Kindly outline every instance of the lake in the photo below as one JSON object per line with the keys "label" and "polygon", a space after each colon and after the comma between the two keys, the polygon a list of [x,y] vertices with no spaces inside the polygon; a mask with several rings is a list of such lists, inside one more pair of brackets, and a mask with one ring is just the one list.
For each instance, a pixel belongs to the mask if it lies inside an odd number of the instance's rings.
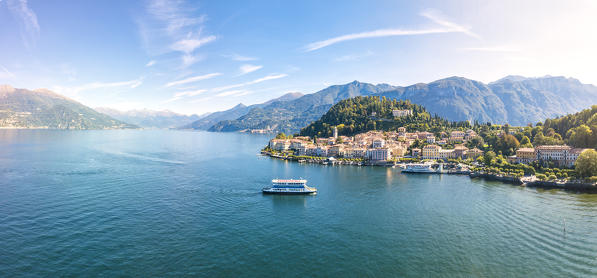
{"label": "lake", "polygon": [[[0,277],[106,276],[243,277],[480,277],[597,276],[597,195],[525,188],[463,176],[400,174],[397,168],[309,165],[271,159],[257,155],[270,138],[246,134],[156,130],[64,131],[53,130],[0,130]],[[262,195],[260,190],[274,178],[300,178],[306,178],[319,191],[317,196],[280,196]]]}

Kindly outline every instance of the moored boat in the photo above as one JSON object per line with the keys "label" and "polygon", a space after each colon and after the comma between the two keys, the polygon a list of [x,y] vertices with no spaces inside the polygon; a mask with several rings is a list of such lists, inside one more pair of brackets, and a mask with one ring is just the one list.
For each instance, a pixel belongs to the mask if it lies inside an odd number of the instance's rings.
{"label": "moored boat", "polygon": [[315,194],[317,193],[317,189],[306,185],[307,180],[303,179],[297,179],[299,180],[291,179],[273,179],[272,182],[272,186],[270,187],[263,188],[262,191],[265,194],[277,194],[296,195]]}
{"label": "moored boat", "polygon": [[411,173],[437,173],[438,171],[432,167],[432,164],[426,163],[412,163],[410,164],[406,164],[405,168],[401,170],[402,172]]}

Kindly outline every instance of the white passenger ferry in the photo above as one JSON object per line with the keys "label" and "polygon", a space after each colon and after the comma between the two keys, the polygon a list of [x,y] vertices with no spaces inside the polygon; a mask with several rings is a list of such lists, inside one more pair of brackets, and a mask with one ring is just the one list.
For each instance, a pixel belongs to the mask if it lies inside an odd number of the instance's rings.
{"label": "white passenger ferry", "polygon": [[262,192],[265,194],[317,194],[317,189],[306,185],[307,180],[303,179],[297,179],[299,180],[291,179],[273,179],[272,182],[272,187],[263,188]]}
{"label": "white passenger ferry", "polygon": [[434,173],[438,172],[438,171],[432,167],[432,164],[426,163],[410,163],[412,164],[407,164],[405,168],[401,170],[402,172],[411,173]]}

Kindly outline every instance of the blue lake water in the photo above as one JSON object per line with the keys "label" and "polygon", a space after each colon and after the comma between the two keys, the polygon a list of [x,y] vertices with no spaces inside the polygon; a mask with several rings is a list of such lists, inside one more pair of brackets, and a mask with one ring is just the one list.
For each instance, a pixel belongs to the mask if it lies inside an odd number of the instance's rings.
{"label": "blue lake water", "polygon": [[[256,156],[269,137],[242,134],[155,130],[68,131],[41,130],[0,130],[0,277],[114,276],[233,277],[534,277],[592,277],[597,275],[597,195],[538,190],[460,176],[400,174],[396,169],[371,167],[305,165]],[[263,196],[259,191],[274,178],[294,178],[304,177],[320,192],[315,196]]]}

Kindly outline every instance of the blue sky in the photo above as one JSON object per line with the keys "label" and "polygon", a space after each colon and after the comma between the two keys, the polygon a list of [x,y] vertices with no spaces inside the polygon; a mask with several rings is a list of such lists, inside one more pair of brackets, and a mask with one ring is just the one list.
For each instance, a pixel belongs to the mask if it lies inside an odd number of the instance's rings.
{"label": "blue sky", "polygon": [[489,82],[510,74],[529,76],[560,75],[577,78],[586,83],[597,84],[597,38],[593,30],[597,23],[597,1],[181,1],[148,0],[144,1],[82,1],[0,0],[0,83],[20,88],[47,88],[93,107],[103,106],[121,109],[167,109],[185,114],[211,112],[229,108],[239,103],[251,104],[265,101],[288,92],[311,93],[333,84],[341,84],[353,81],[407,85],[453,76],[459,76]]}

